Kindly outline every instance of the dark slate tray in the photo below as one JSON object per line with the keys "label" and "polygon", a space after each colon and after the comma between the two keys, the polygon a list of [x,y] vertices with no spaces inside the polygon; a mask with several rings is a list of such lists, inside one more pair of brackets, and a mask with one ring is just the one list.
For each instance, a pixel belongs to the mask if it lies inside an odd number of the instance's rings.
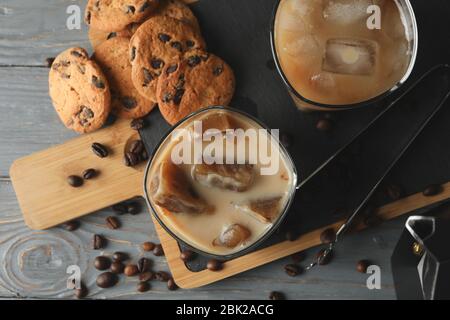
{"label": "dark slate tray", "polygon": [[[408,89],[420,76],[435,65],[448,62],[450,55],[450,43],[444,30],[450,30],[450,3],[443,0],[414,1],[413,5],[417,17],[419,30],[419,50],[417,63],[410,79],[403,88],[383,101],[357,110],[335,112],[328,115],[334,123],[333,129],[326,133],[315,130],[315,124],[325,113],[303,113],[295,107],[275,68],[271,53],[269,32],[273,8],[277,0],[201,0],[191,7],[199,19],[209,50],[225,59],[235,71],[237,82],[236,93],[231,105],[257,117],[271,128],[279,128],[282,134],[290,135],[292,142],[289,150],[299,171],[300,179],[305,179],[325,161],[363,129],[398,96]],[[298,193],[286,221],[263,246],[268,246],[286,239],[287,233],[295,236],[334,222],[343,217],[355,206],[370,186],[383,171],[410,135],[415,123],[426,116],[449,86],[448,75],[439,72],[438,79],[430,80],[419,87],[391,112],[366,135],[352,145],[347,152],[304,186]],[[402,186],[405,195],[421,191],[426,185],[450,181],[450,146],[447,123],[450,118],[450,109],[446,107],[418,139],[386,179],[386,184],[393,183]],[[141,134],[150,152],[169,128],[157,111],[148,116],[149,125]],[[193,272],[205,269],[206,257],[198,257],[187,265]],[[377,206],[389,202],[381,187],[373,201]]]}

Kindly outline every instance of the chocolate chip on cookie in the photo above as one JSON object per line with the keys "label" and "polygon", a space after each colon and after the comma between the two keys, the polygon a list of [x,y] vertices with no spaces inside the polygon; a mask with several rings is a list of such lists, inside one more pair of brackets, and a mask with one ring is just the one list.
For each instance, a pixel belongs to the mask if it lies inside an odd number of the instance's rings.
{"label": "chocolate chip on cookie", "polygon": [[85,12],[85,22],[93,28],[107,32],[115,32],[124,30],[129,25],[133,23],[138,23],[144,21],[150,14],[156,10],[159,4],[159,0],[105,0],[101,1],[97,0],[89,0]]}
{"label": "chocolate chip on cookie", "polygon": [[155,106],[155,102],[142,97],[135,88],[131,79],[131,65],[128,58],[129,38],[119,37],[115,37],[103,43],[96,48],[93,58],[101,67],[104,71],[110,83],[112,100],[112,111],[119,117],[131,119],[140,118],[148,114]]}
{"label": "chocolate chip on cookie", "polygon": [[54,106],[60,118],[67,127],[81,133],[91,132],[103,126],[109,116],[111,99],[108,82],[100,68],[94,61],[90,60],[86,51],[81,48],[70,48],[56,57],[52,65],[49,76],[49,92]]}
{"label": "chocolate chip on cookie", "polygon": [[180,62],[172,62],[165,67],[158,81],[157,88],[157,99],[160,111],[166,121],[173,125],[191,113],[198,110],[209,106],[220,105],[227,105],[231,100],[234,93],[235,85],[235,78],[232,70],[223,60],[216,56],[200,50],[194,50],[187,53]]}

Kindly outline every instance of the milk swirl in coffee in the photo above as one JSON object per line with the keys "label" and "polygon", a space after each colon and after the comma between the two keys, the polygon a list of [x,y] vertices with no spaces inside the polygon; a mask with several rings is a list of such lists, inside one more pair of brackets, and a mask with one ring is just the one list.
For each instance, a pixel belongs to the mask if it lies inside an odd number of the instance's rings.
{"label": "milk swirl in coffee", "polygon": [[[156,153],[151,165],[147,185],[150,201],[159,218],[170,231],[192,247],[211,254],[222,255],[232,254],[254,243],[266,234],[283,213],[295,190],[296,174],[289,157],[270,134],[255,121],[239,113],[224,109],[212,109],[200,113],[182,124],[167,137]],[[239,131],[252,134],[245,135],[245,150],[240,150],[238,140],[234,134]],[[180,157],[189,153],[191,161],[180,161]],[[195,152],[195,143],[201,142],[201,153]],[[255,150],[250,140],[257,141]],[[206,155],[212,150],[215,143],[211,158]],[[234,152],[230,152],[230,142],[233,147]],[[267,154],[261,157],[261,151]]]}

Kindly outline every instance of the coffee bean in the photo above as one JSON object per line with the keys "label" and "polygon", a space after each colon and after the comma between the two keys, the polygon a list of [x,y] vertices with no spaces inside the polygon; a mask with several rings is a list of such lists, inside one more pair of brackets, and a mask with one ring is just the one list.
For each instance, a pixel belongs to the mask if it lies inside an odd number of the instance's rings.
{"label": "coffee bean", "polygon": [[215,259],[210,259],[207,263],[207,269],[211,271],[218,271],[222,270],[223,266],[222,262],[219,261]]}
{"label": "coffee bean", "polygon": [[119,214],[124,214],[128,212],[128,205],[124,203],[120,203],[112,206],[113,211]]}
{"label": "coffee bean", "polygon": [[193,251],[186,249],[182,251],[180,255],[181,260],[185,262],[188,262],[194,259],[195,257],[195,253]]}
{"label": "coffee bean", "polygon": [[155,275],[156,280],[163,282],[167,282],[171,277],[170,274],[164,271],[158,271]]}
{"label": "coffee bean", "polygon": [[321,119],[317,122],[316,127],[317,129],[325,132],[331,130],[332,126],[332,122],[328,119]]}
{"label": "coffee bean", "polygon": [[368,266],[369,268],[370,262],[367,260],[359,260],[357,264],[357,271],[361,273],[366,273],[367,271]]}
{"label": "coffee bean", "polygon": [[143,142],[140,140],[135,140],[133,141],[132,141],[129,147],[129,152],[136,154],[140,154],[145,148]]}
{"label": "coffee bean", "polygon": [[83,184],[83,179],[81,177],[74,175],[72,175],[67,178],[67,180],[68,184],[73,187],[76,188],[81,187]]}
{"label": "coffee bean", "polygon": [[136,166],[139,162],[139,156],[131,152],[126,152],[125,156],[124,157],[124,162],[125,166],[130,167]]}
{"label": "coffee bean", "polygon": [[161,245],[162,244],[156,244],[153,250],[153,254],[156,256],[162,256],[164,255],[164,251]]}
{"label": "coffee bean", "polygon": [[139,282],[137,286],[137,290],[142,293],[145,292],[146,292],[150,290],[150,284],[147,282]]}
{"label": "coffee bean", "polygon": [[139,272],[137,265],[133,264],[129,264],[125,267],[124,271],[124,274],[129,277],[136,276]]}
{"label": "coffee bean", "polygon": [[152,263],[148,258],[143,257],[139,259],[138,262],[137,266],[138,266],[139,273],[143,273],[149,271]]}
{"label": "coffee bean", "polygon": [[96,250],[104,248],[106,244],[106,240],[103,236],[95,234],[93,237],[92,244],[93,249]]}
{"label": "coffee bean", "polygon": [[68,231],[74,231],[78,229],[80,225],[80,222],[76,220],[72,220],[72,221],[67,222],[63,224],[63,228]]}
{"label": "coffee bean", "polygon": [[115,285],[118,281],[118,277],[114,274],[110,272],[104,272],[97,276],[96,283],[98,287],[103,288],[109,288]]}
{"label": "coffee bean", "polygon": [[137,130],[135,131],[142,130],[145,126],[146,124],[144,119],[140,118],[141,119],[135,119],[131,121],[130,126],[133,130]]}
{"label": "coffee bean", "polygon": [[143,250],[149,252],[154,250],[155,246],[156,245],[152,242],[144,242],[141,246]]}
{"label": "coffee bean", "polygon": [[119,221],[116,217],[112,216],[110,216],[106,218],[106,223],[108,227],[109,228],[114,230],[120,228],[120,226],[121,226]]}
{"label": "coffee bean", "polygon": [[443,190],[443,188],[442,186],[437,184],[432,184],[434,185],[430,185],[424,189],[423,194],[423,195],[428,197],[433,196],[440,194]]}
{"label": "coffee bean", "polygon": [[109,151],[108,150],[105,146],[101,144],[96,142],[97,143],[93,143],[91,147],[93,152],[98,156],[98,157],[103,158],[107,157],[109,155]]}
{"label": "coffee bean", "polygon": [[386,187],[386,193],[391,200],[397,200],[401,198],[403,194],[402,189],[397,185],[392,184]]}
{"label": "coffee bean", "polygon": [[51,68],[52,65],[55,60],[55,58],[53,57],[49,57],[47,58],[46,59],[46,64],[48,68]]}
{"label": "coffee bean", "polygon": [[335,241],[336,237],[336,235],[334,229],[330,228],[328,228],[321,233],[320,238],[321,242],[324,244],[328,244]]}
{"label": "coffee bean", "polygon": [[83,179],[87,180],[95,178],[98,174],[97,170],[90,168],[92,169],[88,169],[83,172]]}
{"label": "coffee bean", "polygon": [[138,214],[140,213],[142,208],[140,204],[137,202],[131,202],[126,206],[128,206],[127,211],[129,214],[134,215]]}
{"label": "coffee bean", "polygon": [[167,286],[170,291],[173,291],[178,289],[178,285],[175,282],[173,278],[170,278],[167,282]]}
{"label": "coffee bean", "polygon": [[301,267],[297,265],[293,264],[289,264],[284,267],[285,271],[289,276],[294,277],[298,275],[303,271]]}
{"label": "coffee bean", "polygon": [[316,255],[316,260],[319,265],[326,265],[330,263],[332,259],[333,255],[333,251],[330,252],[326,255],[325,256],[326,249],[321,249]]}
{"label": "coffee bean", "polygon": [[74,294],[77,299],[81,299],[86,297],[88,294],[89,293],[87,288],[84,284],[83,282],[80,283],[80,287],[79,289],[75,289]]}
{"label": "coffee bean", "polygon": [[285,300],[285,297],[283,293],[275,291],[272,291],[269,295],[269,300]]}
{"label": "coffee bean", "polygon": [[155,274],[152,272],[150,271],[149,271],[139,274],[139,280],[142,281],[146,282],[155,279]]}
{"label": "coffee bean", "polygon": [[107,269],[110,268],[111,264],[111,260],[108,258],[104,256],[99,256],[95,258],[94,262],[94,266],[97,270],[101,270],[102,271]]}
{"label": "coffee bean", "polygon": [[305,258],[306,256],[304,252],[298,252],[296,253],[292,255],[291,254],[291,259],[296,263],[302,262]]}
{"label": "coffee bean", "polygon": [[122,274],[124,271],[125,267],[123,263],[119,261],[114,261],[111,265],[110,269],[112,273],[117,274]]}
{"label": "coffee bean", "polygon": [[128,260],[129,258],[128,254],[127,254],[123,252],[114,252],[114,254],[112,256],[113,261],[122,262]]}

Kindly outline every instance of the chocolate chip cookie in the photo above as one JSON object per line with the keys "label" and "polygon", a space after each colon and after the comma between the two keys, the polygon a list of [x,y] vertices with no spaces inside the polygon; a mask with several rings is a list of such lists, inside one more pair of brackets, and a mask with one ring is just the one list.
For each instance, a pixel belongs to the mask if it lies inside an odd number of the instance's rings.
{"label": "chocolate chip cookie", "polygon": [[129,38],[121,37],[116,37],[104,42],[96,48],[93,58],[103,70],[109,81],[111,90],[112,106],[112,110],[118,117],[127,118],[141,118],[150,112],[155,106],[155,102],[142,97],[135,88],[131,79],[131,65],[128,58],[129,44]]}
{"label": "chocolate chip cookie", "polygon": [[131,39],[129,56],[132,66],[132,78],[134,85],[140,94],[151,100],[156,101],[156,88],[157,80],[164,67],[174,61],[178,61],[184,53],[196,49],[201,49],[205,48],[205,43],[201,36],[191,27],[185,23],[176,19],[165,16],[156,16],[151,18],[141,25]]}
{"label": "chocolate chip cookie", "polygon": [[93,28],[107,32],[111,32],[124,30],[129,24],[141,22],[147,18],[151,13],[155,11],[159,4],[159,0],[89,0],[85,12],[85,22]]}
{"label": "chocolate chip cookie", "polygon": [[87,53],[84,49],[75,47],[67,50],[58,55],[52,65],[49,75],[49,91],[54,107],[65,126],[80,133],[84,133],[91,132],[102,127],[106,121],[110,111],[111,98],[109,88],[109,84],[99,66],[89,58]]}
{"label": "chocolate chip cookie", "polygon": [[223,60],[216,56],[200,50],[195,50],[185,54],[184,58],[179,62],[173,62],[165,66],[158,81],[157,90],[157,100],[161,113],[168,123],[173,125],[191,113],[200,109],[211,106],[220,105],[226,106],[231,100],[234,93],[235,85],[235,78],[232,70]]}

